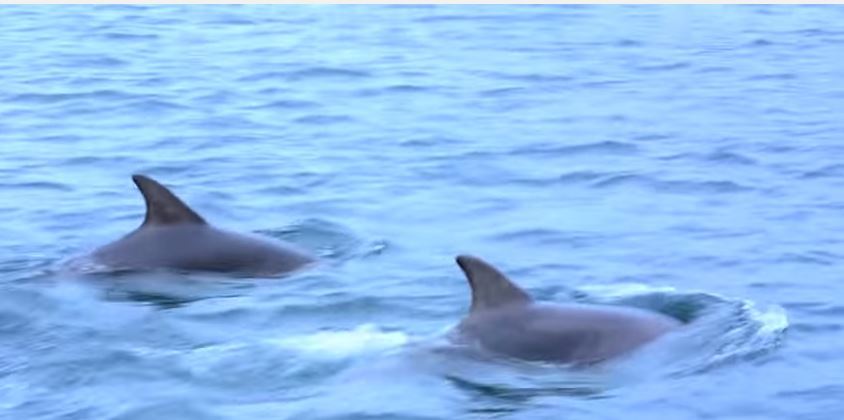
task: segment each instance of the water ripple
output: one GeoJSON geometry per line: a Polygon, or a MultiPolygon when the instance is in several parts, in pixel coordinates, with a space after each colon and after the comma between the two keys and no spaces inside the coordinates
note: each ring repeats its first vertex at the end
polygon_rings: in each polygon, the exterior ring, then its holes
{"type": "Polygon", "coordinates": [[[399,85],[394,85],[376,88],[359,90],[359,95],[364,97],[369,96],[394,95],[403,97],[407,95],[418,94],[439,93],[442,89],[432,86],[422,86],[407,84],[397,84],[399,85]]]}
{"type": "Polygon", "coordinates": [[[37,104],[44,104],[59,103],[80,100],[90,100],[94,101],[98,100],[109,101],[123,101],[138,98],[138,95],[116,90],[100,90],[96,91],[65,93],[24,93],[18,94],[8,97],[8,101],[37,104]]]}
{"type": "Polygon", "coordinates": [[[278,71],[260,72],[240,78],[240,82],[261,82],[270,81],[293,82],[303,82],[315,80],[328,80],[344,81],[368,78],[373,76],[367,71],[349,69],[325,67],[312,67],[308,68],[286,71],[278,71]]]}
{"type": "Polygon", "coordinates": [[[820,168],[805,172],[800,176],[803,178],[809,179],[822,178],[830,178],[839,179],[844,177],[844,164],[832,164],[820,168]]]}
{"type": "Polygon", "coordinates": [[[720,150],[705,154],[695,153],[685,153],[664,157],[665,160],[694,159],[710,162],[729,165],[757,165],[759,161],[740,153],[720,150]]]}
{"type": "Polygon", "coordinates": [[[603,155],[610,154],[632,154],[638,152],[639,148],[634,144],[616,141],[600,141],[602,142],[589,143],[574,145],[563,145],[563,146],[551,144],[539,145],[533,145],[517,149],[513,151],[514,154],[529,155],[568,155],[591,154],[603,155]]]}
{"type": "Polygon", "coordinates": [[[65,183],[48,181],[11,182],[4,182],[0,181],[0,189],[11,189],[27,191],[36,190],[42,190],[64,192],[72,191],[72,188],[65,183]]]}
{"type": "Polygon", "coordinates": [[[160,36],[153,34],[146,33],[146,34],[137,33],[119,32],[105,32],[100,35],[104,38],[119,41],[132,41],[145,42],[152,41],[160,39],[160,36]]]}
{"type": "Polygon", "coordinates": [[[318,125],[320,126],[354,122],[355,120],[353,117],[345,115],[309,115],[297,118],[293,121],[299,124],[314,125],[318,125]]]}
{"type": "Polygon", "coordinates": [[[292,110],[305,109],[312,109],[319,108],[320,104],[316,102],[304,100],[282,99],[250,107],[249,109],[261,110],[266,109],[292,110]]]}
{"type": "Polygon", "coordinates": [[[616,188],[632,186],[637,186],[651,188],[657,191],[663,192],[693,194],[706,193],[737,193],[754,191],[755,188],[743,185],[733,181],[728,180],[714,181],[707,180],[703,181],[693,180],[664,180],[645,175],[633,174],[623,174],[619,175],[610,175],[594,181],[591,185],[600,188],[616,188]]]}

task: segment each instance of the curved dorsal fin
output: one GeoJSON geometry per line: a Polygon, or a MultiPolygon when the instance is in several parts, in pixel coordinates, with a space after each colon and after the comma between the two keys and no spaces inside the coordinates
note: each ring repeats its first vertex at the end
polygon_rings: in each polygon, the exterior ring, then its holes
{"type": "Polygon", "coordinates": [[[533,301],[530,295],[490,264],[479,258],[466,255],[456,256],[456,261],[466,276],[472,291],[472,299],[470,312],[494,308],[511,304],[525,304],[533,301]]]}
{"type": "Polygon", "coordinates": [[[168,189],[156,181],[144,175],[136,174],[131,177],[142,194],[146,204],[146,215],[142,226],[153,225],[163,225],[187,223],[188,224],[206,224],[205,220],[190,208],[168,189]]]}

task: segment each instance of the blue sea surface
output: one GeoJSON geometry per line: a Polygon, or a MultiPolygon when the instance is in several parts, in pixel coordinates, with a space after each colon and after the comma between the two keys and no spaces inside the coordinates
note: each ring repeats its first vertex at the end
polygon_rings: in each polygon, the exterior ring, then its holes
{"type": "Polygon", "coordinates": [[[41,6],[0,7],[0,419],[620,419],[835,419],[844,417],[844,36],[844,8],[837,6],[328,6],[41,6]],[[682,331],[623,359],[584,370],[483,356],[457,348],[443,337],[468,312],[469,288],[453,257],[460,253],[479,255],[499,267],[540,301],[624,304],[662,312],[688,322],[682,331]],[[292,242],[321,257],[319,266],[279,279],[176,272],[92,273],[69,270],[67,262],[138,227],[145,207],[129,175],[144,173],[164,183],[214,225],[292,242]]]}

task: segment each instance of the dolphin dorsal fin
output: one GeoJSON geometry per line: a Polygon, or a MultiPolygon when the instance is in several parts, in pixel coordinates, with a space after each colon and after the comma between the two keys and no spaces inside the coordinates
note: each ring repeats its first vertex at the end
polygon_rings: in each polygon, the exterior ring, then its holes
{"type": "Polygon", "coordinates": [[[532,302],[531,296],[490,264],[479,258],[466,255],[456,256],[456,261],[466,276],[472,291],[472,299],[470,312],[489,309],[512,304],[526,304],[532,302]]]}
{"type": "Polygon", "coordinates": [[[155,225],[188,224],[206,224],[205,220],[189,207],[168,189],[156,181],[144,175],[136,174],[131,177],[142,194],[146,204],[146,215],[142,226],[155,225]]]}

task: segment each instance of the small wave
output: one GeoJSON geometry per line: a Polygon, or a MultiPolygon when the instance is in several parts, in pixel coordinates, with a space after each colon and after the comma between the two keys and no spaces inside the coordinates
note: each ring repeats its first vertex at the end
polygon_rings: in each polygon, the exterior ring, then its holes
{"type": "Polygon", "coordinates": [[[665,160],[673,160],[692,159],[715,163],[731,165],[756,165],[757,161],[754,159],[738,153],[726,151],[715,151],[707,154],[689,153],[685,153],[667,156],[660,159],[665,160]]]}
{"type": "Polygon", "coordinates": [[[496,98],[498,97],[507,96],[511,94],[522,93],[528,90],[525,87],[516,86],[512,87],[508,87],[484,90],[479,93],[480,96],[485,97],[492,97],[496,98]]]}
{"type": "Polygon", "coordinates": [[[0,188],[5,189],[34,190],[44,190],[66,192],[74,190],[71,187],[63,183],[46,181],[24,181],[22,182],[0,182],[0,188]]]}
{"type": "Polygon", "coordinates": [[[294,121],[295,123],[311,125],[331,125],[341,123],[345,123],[354,121],[353,117],[345,115],[309,115],[302,117],[296,118],[294,121]]]}
{"type": "Polygon", "coordinates": [[[563,183],[580,183],[596,181],[602,179],[604,179],[613,175],[612,173],[592,171],[576,171],[561,175],[558,180],[563,183]]]}
{"type": "Polygon", "coordinates": [[[649,133],[645,134],[637,134],[632,137],[632,140],[639,142],[649,142],[656,141],[669,140],[675,137],[675,136],[669,134],[661,133],[649,133]]]}
{"type": "Polygon", "coordinates": [[[614,42],[615,47],[616,46],[623,47],[640,47],[644,45],[641,41],[639,41],[631,39],[621,39],[614,42]]]}
{"type": "Polygon", "coordinates": [[[311,334],[288,337],[272,340],[273,343],[287,349],[306,354],[310,357],[335,359],[352,357],[375,352],[379,352],[404,346],[410,342],[410,338],[406,333],[398,331],[386,331],[373,324],[364,324],[351,330],[331,331],[322,331],[311,334]]]}
{"type": "Polygon", "coordinates": [[[69,59],[71,66],[98,67],[110,68],[117,67],[127,66],[129,62],[117,58],[101,55],[66,55],[62,58],[69,59]]]}
{"type": "Polygon", "coordinates": [[[844,35],[844,30],[837,30],[826,28],[809,28],[795,31],[791,32],[794,34],[807,36],[811,37],[826,36],[833,36],[844,35]]]}
{"type": "Polygon", "coordinates": [[[718,74],[729,73],[733,71],[733,69],[729,67],[723,66],[705,66],[697,69],[696,73],[703,74],[711,74],[715,73],[718,74]]]}
{"type": "Polygon", "coordinates": [[[402,84],[398,84],[400,85],[395,85],[386,87],[381,89],[386,92],[404,93],[427,92],[434,90],[434,88],[429,86],[425,86],[402,84]]]}
{"type": "Polygon", "coordinates": [[[840,178],[844,177],[844,164],[831,164],[833,165],[828,165],[821,168],[805,172],[800,177],[806,179],[827,178],[840,178]]]}
{"type": "Polygon", "coordinates": [[[266,71],[268,72],[263,72],[241,77],[238,81],[241,82],[252,82],[275,81],[275,80],[286,81],[289,76],[289,72],[283,71],[266,71]]]}
{"type": "Polygon", "coordinates": [[[163,87],[168,86],[174,83],[175,81],[173,78],[167,77],[145,76],[147,77],[139,77],[133,80],[127,82],[131,85],[139,87],[163,87]]]}
{"type": "Polygon", "coordinates": [[[634,144],[616,141],[602,141],[600,142],[562,146],[549,144],[533,145],[515,150],[512,154],[521,155],[569,155],[592,154],[630,154],[638,152],[639,148],[634,144]]]}
{"type": "Polygon", "coordinates": [[[315,67],[296,71],[289,73],[289,76],[294,80],[311,79],[339,78],[344,79],[354,79],[367,78],[372,76],[369,72],[358,70],[324,67],[315,67]]]}
{"type": "Polygon", "coordinates": [[[22,256],[7,258],[0,260],[0,275],[2,275],[2,281],[18,281],[25,282],[37,278],[54,270],[55,262],[54,260],[41,256],[26,255],[28,256],[22,256]]]}
{"type": "Polygon", "coordinates": [[[67,157],[61,161],[61,167],[84,166],[89,167],[93,165],[122,165],[122,167],[135,167],[140,166],[140,161],[134,157],[114,155],[104,156],[99,156],[86,155],[82,156],[67,157]]]}
{"type": "Polygon", "coordinates": [[[686,62],[674,62],[676,63],[654,64],[642,65],[637,67],[638,70],[649,72],[670,71],[684,69],[689,68],[690,64],[686,62]]]}
{"type": "Polygon", "coordinates": [[[170,399],[158,400],[151,402],[137,403],[124,405],[123,411],[119,414],[110,418],[114,420],[134,420],[157,419],[222,419],[214,411],[203,404],[193,401],[187,401],[183,398],[172,398],[170,399]]]}
{"type": "Polygon", "coordinates": [[[373,252],[380,253],[388,245],[381,241],[368,244],[347,227],[330,221],[319,219],[307,219],[290,226],[280,229],[261,230],[256,232],[283,240],[292,242],[317,252],[320,256],[333,259],[344,260],[358,256],[367,255],[373,252]]]}
{"type": "Polygon", "coordinates": [[[114,269],[102,264],[98,263],[94,259],[87,255],[80,255],[69,258],[58,265],[60,269],[75,273],[90,274],[108,273],[114,271],[114,269]]]}
{"type": "Polygon", "coordinates": [[[753,81],[776,80],[776,81],[785,80],[792,80],[797,79],[798,75],[791,73],[770,73],[766,74],[762,74],[750,76],[745,80],[753,81]]]}
{"type": "Polygon", "coordinates": [[[260,22],[259,20],[243,16],[229,15],[221,15],[223,16],[216,17],[205,22],[206,24],[213,25],[228,25],[237,26],[254,25],[260,22]]]}
{"type": "Polygon", "coordinates": [[[782,307],[774,305],[761,309],[753,301],[724,299],[720,306],[712,307],[711,313],[697,321],[688,337],[697,338],[696,342],[702,345],[697,348],[697,357],[692,359],[693,363],[683,366],[679,373],[697,373],[734,363],[753,359],[770,352],[780,346],[785,333],[789,326],[788,318],[785,311],[782,307]]]}
{"type": "Polygon", "coordinates": [[[704,159],[714,162],[731,164],[742,165],[753,165],[757,163],[754,159],[735,152],[717,151],[709,154],[704,155],[704,159]]]}
{"type": "Polygon", "coordinates": [[[29,103],[45,104],[65,102],[79,100],[103,100],[110,101],[129,100],[138,98],[138,95],[112,90],[96,90],[98,91],[59,93],[23,93],[12,96],[8,99],[9,101],[29,103]]]}
{"type": "Polygon", "coordinates": [[[603,239],[597,235],[578,233],[565,232],[551,229],[526,229],[517,231],[498,233],[490,238],[495,241],[513,241],[518,242],[527,241],[531,243],[544,246],[548,246],[552,245],[557,246],[563,245],[576,248],[585,247],[603,239]]]}
{"type": "Polygon", "coordinates": [[[678,193],[692,193],[696,194],[705,193],[735,193],[753,191],[754,188],[742,185],[732,181],[727,180],[709,181],[685,180],[660,180],[647,175],[633,174],[622,174],[607,177],[593,182],[592,186],[599,188],[608,188],[622,186],[641,186],[651,188],[659,192],[678,193]]]}
{"type": "Polygon", "coordinates": [[[429,86],[425,86],[402,84],[395,85],[377,88],[365,89],[358,91],[358,95],[366,97],[375,96],[399,94],[403,95],[412,94],[418,94],[433,93],[437,92],[440,88],[429,86]]]}
{"type": "Polygon", "coordinates": [[[785,309],[775,304],[762,309],[753,301],[731,298],[707,292],[681,292],[672,287],[656,287],[642,284],[630,283],[629,284],[599,285],[580,288],[587,293],[584,301],[640,307],[669,315],[687,323],[682,329],[666,337],[664,345],[648,347],[648,351],[633,356],[633,367],[652,366],[650,362],[664,367],[669,375],[698,373],[734,362],[749,360],[768,353],[779,347],[789,324],[785,309]]]}
{"type": "Polygon", "coordinates": [[[302,100],[296,100],[291,99],[287,100],[279,100],[266,103],[250,107],[248,109],[260,110],[263,109],[281,109],[285,110],[300,109],[312,109],[317,108],[320,106],[317,102],[302,100]]]}
{"type": "Polygon", "coordinates": [[[777,258],[777,262],[782,263],[794,263],[829,266],[837,266],[842,260],[842,256],[836,254],[831,252],[823,251],[804,251],[806,252],[792,253],[787,253],[782,255],[777,258]]]}
{"type": "Polygon", "coordinates": [[[139,101],[135,101],[126,105],[126,108],[131,108],[132,111],[147,113],[153,113],[158,114],[177,111],[187,110],[189,108],[183,105],[170,101],[159,99],[144,99],[139,101]]]}
{"type": "Polygon", "coordinates": [[[369,72],[358,70],[346,69],[327,67],[314,67],[299,70],[287,71],[275,71],[263,72],[247,76],[241,78],[240,81],[245,82],[257,82],[278,80],[285,81],[298,81],[326,79],[337,79],[341,80],[370,78],[372,76],[369,72]]]}
{"type": "Polygon", "coordinates": [[[599,375],[591,375],[574,372],[567,372],[564,378],[557,377],[551,378],[549,372],[532,372],[528,372],[533,378],[514,378],[510,377],[498,378],[494,383],[488,378],[471,378],[454,375],[445,375],[446,379],[450,381],[456,388],[482,398],[492,398],[498,400],[511,401],[515,402],[544,396],[557,397],[561,396],[587,398],[599,398],[611,388],[608,378],[603,378],[599,375]],[[541,376],[544,373],[549,377],[541,376]]]}
{"type": "Polygon", "coordinates": [[[602,80],[586,81],[578,84],[578,86],[586,88],[599,88],[617,86],[623,85],[629,82],[623,79],[604,79],[602,80]]]}
{"type": "Polygon", "coordinates": [[[107,39],[113,40],[124,41],[151,41],[159,39],[159,36],[155,34],[138,34],[134,33],[112,32],[101,33],[101,36],[107,39]]]}
{"type": "Polygon", "coordinates": [[[454,14],[442,14],[444,15],[423,16],[415,19],[415,22],[431,24],[429,23],[452,22],[481,22],[485,21],[492,22],[500,22],[504,21],[510,23],[512,23],[514,16],[509,14],[495,15],[471,14],[466,15],[454,14]]]}
{"type": "Polygon", "coordinates": [[[577,300],[592,303],[628,306],[637,307],[655,311],[672,317],[686,323],[700,316],[705,307],[715,303],[717,299],[706,294],[691,293],[685,294],[678,292],[676,288],[669,286],[657,286],[631,282],[602,285],[589,285],[580,287],[574,294],[577,300]]]}
{"type": "Polygon", "coordinates": [[[436,147],[445,145],[449,145],[461,143],[462,140],[447,137],[437,136],[428,136],[426,137],[417,137],[400,140],[400,146],[407,147],[413,148],[418,147],[436,147]]]}
{"type": "Polygon", "coordinates": [[[518,74],[492,73],[491,76],[501,79],[544,84],[565,83],[571,82],[575,80],[573,77],[553,74],[544,74],[536,73],[518,74]]]}
{"type": "Polygon", "coordinates": [[[755,47],[763,47],[775,45],[775,42],[767,39],[761,38],[752,41],[748,43],[748,46],[755,47]]]}

